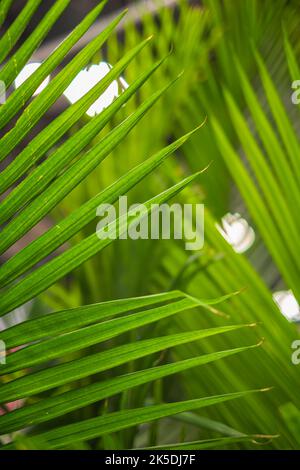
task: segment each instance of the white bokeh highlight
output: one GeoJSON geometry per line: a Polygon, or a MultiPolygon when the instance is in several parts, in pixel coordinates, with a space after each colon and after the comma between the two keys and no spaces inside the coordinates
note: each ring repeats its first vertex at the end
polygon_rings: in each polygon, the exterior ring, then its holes
{"type": "MultiPolygon", "coordinates": [[[[16,78],[14,83],[15,87],[15,88],[19,88],[37,69],[41,66],[41,63],[35,62],[31,63],[26,64],[24,67],[16,78]]],[[[50,80],[50,76],[48,76],[41,84],[36,90],[33,95],[34,96],[38,95],[42,91],[45,89],[48,84],[50,80]]]]}
{"type": "Polygon", "coordinates": [[[253,229],[245,219],[238,213],[233,214],[229,213],[223,217],[221,221],[221,225],[217,224],[216,225],[217,228],[226,241],[230,244],[237,253],[243,253],[249,249],[253,244],[255,240],[255,233],[253,229]]]}
{"type": "MultiPolygon", "coordinates": [[[[112,67],[109,63],[104,62],[100,62],[82,70],[75,78],[64,92],[64,94],[71,104],[75,103],[94,87],[99,82],[109,73],[112,67]]],[[[128,88],[129,86],[123,77],[119,77],[119,79],[112,82],[105,91],[93,104],[86,113],[91,117],[101,113],[106,108],[119,96],[121,92],[128,88]]]]}
{"type": "Polygon", "coordinates": [[[283,315],[291,322],[300,322],[300,310],[299,305],[292,291],[290,290],[284,290],[282,291],[278,291],[273,294],[273,299],[277,305],[283,315]]]}

